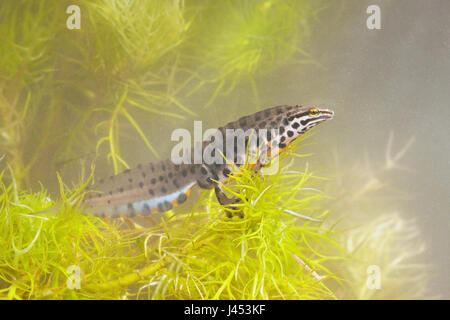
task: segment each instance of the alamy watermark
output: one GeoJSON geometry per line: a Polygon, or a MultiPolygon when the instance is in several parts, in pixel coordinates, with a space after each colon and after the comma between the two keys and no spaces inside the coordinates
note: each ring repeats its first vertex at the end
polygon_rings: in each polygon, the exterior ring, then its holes
{"type": "Polygon", "coordinates": [[[366,282],[366,287],[371,290],[377,290],[381,289],[381,268],[377,265],[371,265],[367,267],[366,272],[368,276],[366,282]]]}
{"type": "Polygon", "coordinates": [[[366,13],[369,14],[369,15],[366,21],[366,25],[369,30],[380,30],[381,28],[381,11],[379,6],[377,5],[371,5],[367,7],[366,13]]]}
{"type": "Polygon", "coordinates": [[[208,129],[203,132],[202,121],[194,121],[194,131],[193,138],[189,130],[182,128],[176,129],[172,132],[171,141],[179,142],[172,148],[171,155],[171,161],[175,164],[204,164],[209,165],[213,164],[248,165],[257,165],[266,166],[264,169],[264,174],[274,174],[278,169],[278,162],[279,146],[275,138],[279,136],[279,129],[250,129],[244,130],[240,128],[233,129],[229,128],[217,129],[208,129]]]}
{"type": "Polygon", "coordinates": [[[72,30],[77,29],[77,30],[81,29],[81,11],[79,6],[77,5],[69,5],[66,10],[66,14],[70,14],[66,21],[66,27],[70,30],[72,30]]]}
{"type": "Polygon", "coordinates": [[[68,267],[66,271],[68,275],[68,277],[66,281],[66,284],[67,288],[72,290],[75,289],[80,289],[81,287],[81,268],[76,265],[72,265],[68,267]]]}

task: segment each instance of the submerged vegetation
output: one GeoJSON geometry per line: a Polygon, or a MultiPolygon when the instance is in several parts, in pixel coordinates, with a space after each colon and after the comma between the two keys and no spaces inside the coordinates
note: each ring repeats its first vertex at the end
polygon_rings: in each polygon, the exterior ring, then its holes
{"type": "Polygon", "coordinates": [[[328,286],[339,280],[327,266],[327,262],[343,258],[344,252],[337,241],[333,230],[322,225],[328,214],[319,204],[323,195],[309,186],[317,179],[312,172],[292,171],[289,164],[276,175],[255,178],[250,170],[240,171],[240,176],[233,176],[234,184],[225,187],[243,199],[239,209],[244,213],[244,218],[227,219],[223,209],[214,199],[213,192],[206,193],[194,210],[185,214],[168,215],[162,224],[152,227],[121,228],[122,221],[116,220],[107,223],[99,218],[85,215],[72,205],[72,200],[82,192],[82,187],[68,192],[62,185],[62,209],[56,214],[31,214],[55,205],[44,191],[32,194],[18,191],[13,186],[5,187],[0,201],[3,214],[0,221],[1,240],[0,245],[0,295],[10,298],[126,298],[177,299],[314,299],[337,298],[328,286]],[[71,276],[67,268],[76,265],[81,271],[80,289],[74,291],[66,283],[71,276]],[[296,217],[296,212],[307,212],[315,222],[296,217]]]}
{"type": "MultiPolygon", "coordinates": [[[[93,176],[118,172],[136,162],[128,151],[142,148],[152,160],[165,156],[159,151],[160,129],[165,122],[197,119],[221,97],[232,97],[235,88],[242,83],[248,84],[257,103],[259,80],[283,66],[314,62],[307,52],[308,40],[328,2],[299,0],[210,1],[182,0],[137,1],[121,0],[79,0],[83,22],[80,30],[68,30],[65,25],[69,1],[18,0],[2,2],[0,9],[0,279],[0,299],[185,299],[330,299],[391,297],[413,281],[419,286],[427,282],[423,265],[403,263],[404,259],[414,257],[404,239],[410,237],[420,242],[414,223],[406,225],[400,215],[371,215],[372,224],[357,221],[342,223],[345,217],[354,218],[374,206],[365,197],[379,181],[371,176],[366,182],[353,178],[362,172],[339,170],[345,181],[357,181],[350,187],[352,197],[343,197],[329,186],[337,183],[320,177],[290,148],[279,173],[261,178],[244,169],[226,189],[243,200],[240,206],[245,218],[228,219],[211,192],[205,192],[197,205],[186,213],[169,212],[161,224],[148,227],[123,219],[107,220],[85,215],[76,205],[83,196],[83,186],[93,176]],[[365,284],[367,266],[376,263],[386,272],[382,288],[397,288],[393,291],[367,291],[365,284]],[[71,289],[71,265],[80,270],[80,289],[71,289]],[[89,178],[83,167],[94,161],[97,169],[89,178]]],[[[404,291],[404,298],[419,298],[423,291],[412,288],[404,291]]]]}
{"type": "MultiPolygon", "coordinates": [[[[426,294],[427,270],[424,265],[416,262],[423,249],[417,226],[413,221],[406,221],[398,214],[382,215],[363,225],[342,223],[348,209],[359,208],[359,214],[372,214],[360,203],[368,201],[363,195],[371,192],[365,179],[353,185],[355,193],[351,200],[328,196],[320,189],[329,183],[304,166],[302,171],[294,159],[306,156],[298,153],[291,147],[283,156],[281,169],[274,175],[256,176],[248,169],[239,170],[239,175],[231,175],[232,183],[225,185],[226,191],[240,197],[242,201],[238,206],[245,218],[227,218],[223,207],[218,204],[212,191],[203,193],[202,199],[187,213],[168,212],[160,224],[146,227],[125,219],[105,220],[84,214],[76,205],[78,199],[83,196],[84,185],[68,188],[60,179],[61,191],[57,212],[46,212],[45,208],[55,208],[55,204],[44,190],[34,193],[20,192],[14,184],[7,186],[2,183],[0,229],[0,297],[12,299],[272,299],[420,298],[426,294]],[[374,290],[367,285],[367,268],[374,265],[382,269],[382,290],[374,290]],[[78,283],[71,271],[73,267],[78,268],[80,277],[78,283]],[[351,202],[343,207],[341,201],[351,202]]],[[[354,171],[345,175],[346,181],[355,180],[354,171]]]]}

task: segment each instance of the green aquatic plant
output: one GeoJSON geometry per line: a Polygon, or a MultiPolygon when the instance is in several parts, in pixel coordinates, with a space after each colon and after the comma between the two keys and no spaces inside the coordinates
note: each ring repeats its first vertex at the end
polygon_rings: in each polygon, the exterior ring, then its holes
{"type": "Polygon", "coordinates": [[[89,15],[88,23],[89,33],[87,39],[89,45],[83,47],[86,67],[96,72],[103,71],[122,78],[131,76],[135,78],[140,73],[153,74],[155,82],[159,78],[158,73],[159,69],[167,66],[167,61],[162,61],[165,56],[173,53],[175,48],[184,41],[190,24],[185,18],[183,1],[174,0],[166,1],[139,1],[117,0],[110,1],[102,0],[86,1],[82,3],[86,8],[89,15]]]}
{"type": "Polygon", "coordinates": [[[2,2],[0,9],[0,18],[2,22],[0,26],[0,155],[6,156],[12,169],[16,172],[15,181],[18,185],[29,185],[29,176],[32,166],[37,160],[35,156],[29,156],[30,161],[25,161],[31,150],[39,152],[48,135],[48,131],[43,128],[40,142],[30,144],[29,137],[32,133],[37,135],[30,124],[35,120],[39,119],[40,125],[47,124],[49,118],[53,115],[53,111],[47,112],[48,118],[36,114],[36,105],[45,101],[47,106],[52,105],[52,100],[45,92],[49,83],[46,79],[51,78],[55,70],[52,61],[55,57],[55,52],[50,44],[56,32],[62,28],[58,23],[60,15],[54,13],[59,4],[52,8],[42,1],[24,1],[20,0],[13,2],[2,2]]]}
{"type": "MultiPolygon", "coordinates": [[[[170,247],[181,248],[192,247],[191,253],[181,250],[175,253],[163,246],[158,247],[158,255],[172,257],[166,268],[146,281],[141,281],[138,297],[154,299],[176,298],[193,299],[312,299],[335,298],[333,292],[326,286],[335,276],[326,266],[328,260],[339,258],[328,254],[333,249],[340,248],[334,237],[333,231],[321,227],[320,223],[307,221],[298,218],[294,212],[307,212],[319,219],[326,218],[327,212],[311,205],[322,196],[306,187],[315,174],[308,172],[298,172],[280,173],[274,176],[254,177],[250,170],[242,170],[239,176],[233,176],[234,187],[224,187],[227,191],[240,198],[243,202],[236,206],[243,214],[244,218],[235,217],[230,220],[225,217],[224,209],[216,203],[212,192],[205,196],[206,206],[204,211],[196,210],[184,217],[175,217],[173,222],[179,224],[181,228],[168,229],[168,234],[163,235],[163,244],[167,243],[170,247]],[[304,270],[301,261],[317,272],[313,274],[304,270]]],[[[150,232],[146,239],[159,236],[150,232]]]]}
{"type": "Polygon", "coordinates": [[[200,6],[195,12],[195,18],[192,25],[194,37],[187,45],[192,51],[193,63],[198,63],[198,70],[193,74],[201,79],[190,93],[191,94],[207,83],[216,87],[206,106],[210,106],[218,95],[227,95],[232,91],[239,81],[245,79],[250,81],[256,97],[258,96],[255,79],[269,73],[275,69],[286,64],[299,62],[303,63],[315,61],[310,58],[305,49],[306,43],[311,31],[310,26],[317,17],[318,12],[324,8],[322,1],[284,1],[272,0],[240,1],[227,0],[218,2],[211,2],[205,7],[200,6]],[[200,58],[202,63],[195,62],[200,58]]]}
{"type": "Polygon", "coordinates": [[[58,20],[64,12],[63,7],[58,4],[50,6],[44,1],[29,1],[19,0],[14,2],[6,1],[2,2],[0,10],[0,18],[2,22],[0,26],[0,55],[1,59],[0,68],[0,80],[4,86],[4,81],[10,81],[10,88],[22,88],[37,83],[50,73],[54,72],[51,61],[55,56],[52,46],[47,45],[55,36],[55,31],[62,29],[64,25],[60,25],[58,20]],[[62,9],[61,14],[55,14],[59,9],[62,9]]]}
{"type": "Polygon", "coordinates": [[[333,270],[328,269],[327,264],[344,256],[333,230],[323,227],[321,221],[327,219],[328,212],[319,206],[324,196],[310,185],[321,180],[307,169],[302,172],[292,170],[291,162],[275,175],[254,178],[251,169],[242,169],[239,175],[232,175],[233,183],[225,186],[227,190],[243,199],[239,207],[245,218],[227,218],[223,207],[214,200],[213,192],[204,192],[201,201],[189,212],[176,214],[169,212],[161,224],[149,227],[129,227],[118,219],[109,223],[99,218],[85,215],[75,204],[83,194],[83,186],[69,188],[61,183],[61,208],[57,214],[32,214],[54,205],[44,190],[33,194],[19,191],[12,186],[3,186],[1,197],[0,231],[4,236],[0,241],[0,295],[5,298],[20,299],[139,298],[162,299],[320,299],[337,298],[328,285],[338,280],[333,270]],[[70,289],[66,282],[71,278],[68,269],[71,265],[81,269],[80,289],[70,289]]]}
{"type": "Polygon", "coordinates": [[[77,204],[84,195],[83,190],[89,180],[75,187],[65,186],[60,178],[60,210],[55,214],[46,214],[45,209],[55,205],[44,190],[33,194],[19,190],[14,183],[7,185],[3,184],[0,196],[0,232],[5,236],[0,239],[0,297],[12,299],[124,299],[276,299],[421,298],[425,295],[426,270],[423,264],[415,262],[423,249],[417,226],[394,214],[380,216],[369,223],[359,220],[361,224],[338,222],[356,207],[360,216],[365,213],[364,206],[357,203],[375,186],[362,181],[360,193],[353,189],[350,207],[335,202],[343,200],[338,197],[330,198],[320,190],[331,182],[314,174],[303,161],[294,161],[307,155],[294,153],[295,145],[282,154],[282,168],[273,175],[259,176],[247,167],[231,175],[231,182],[223,186],[226,192],[240,198],[241,202],[232,208],[226,208],[218,204],[212,191],[205,191],[197,205],[186,213],[169,211],[159,225],[143,226],[128,220],[105,220],[84,214],[77,204]],[[371,264],[381,268],[381,290],[375,290],[367,285],[368,277],[366,270],[371,264]],[[74,266],[80,270],[79,290],[70,286],[74,276],[69,269],[74,266]],[[226,210],[240,210],[244,217],[226,218],[226,210]]]}

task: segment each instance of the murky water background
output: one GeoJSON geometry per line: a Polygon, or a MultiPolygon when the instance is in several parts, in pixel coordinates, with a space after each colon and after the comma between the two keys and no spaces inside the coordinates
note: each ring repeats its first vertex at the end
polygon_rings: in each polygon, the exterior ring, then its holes
{"type": "Polygon", "coordinates": [[[450,255],[448,250],[450,243],[450,132],[449,128],[450,112],[450,25],[449,21],[450,3],[443,1],[403,1],[379,2],[382,13],[382,30],[372,31],[364,28],[365,8],[374,1],[361,1],[359,5],[343,12],[345,24],[342,29],[323,26],[323,36],[316,44],[316,54],[321,54],[327,70],[307,70],[288,72],[277,79],[276,90],[271,90],[271,95],[280,100],[284,96],[293,102],[298,99],[305,103],[315,103],[335,106],[336,114],[335,121],[320,128],[317,134],[326,142],[316,146],[317,158],[326,163],[330,148],[337,148],[344,163],[351,164],[366,151],[370,159],[376,163],[384,161],[390,131],[394,132],[393,150],[399,150],[414,135],[415,141],[400,163],[411,171],[397,171],[390,182],[409,196],[398,204],[399,209],[408,216],[415,217],[422,230],[427,247],[426,260],[433,265],[435,276],[432,281],[432,290],[446,298],[450,298],[450,255]]]}
{"type": "MultiPolygon", "coordinates": [[[[450,3],[443,1],[404,1],[378,2],[382,11],[382,30],[371,31],[364,28],[364,15],[360,15],[371,1],[362,1],[359,5],[344,13],[346,23],[343,29],[327,28],[328,37],[324,36],[318,45],[323,54],[328,70],[298,74],[290,74],[280,79],[308,79],[306,86],[298,84],[298,96],[312,102],[336,105],[336,118],[329,126],[323,127],[318,135],[327,140],[325,148],[317,147],[317,157],[325,161],[330,147],[336,146],[340,154],[349,164],[365,150],[374,162],[383,162],[390,130],[395,134],[393,150],[399,150],[414,135],[415,142],[401,161],[402,165],[411,171],[398,170],[392,178],[392,185],[408,194],[407,198],[397,205],[404,214],[415,218],[420,226],[427,246],[426,259],[432,265],[435,276],[432,281],[432,290],[446,298],[450,298],[450,255],[448,250],[450,243],[450,149],[449,110],[450,92],[450,3]]],[[[288,86],[292,89],[297,85],[292,83],[288,86]]]]}

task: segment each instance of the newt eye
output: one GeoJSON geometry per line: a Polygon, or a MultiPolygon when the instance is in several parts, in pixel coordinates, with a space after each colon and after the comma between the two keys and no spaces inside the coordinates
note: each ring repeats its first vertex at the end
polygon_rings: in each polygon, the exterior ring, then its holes
{"type": "Polygon", "coordinates": [[[316,108],[312,108],[310,109],[309,110],[309,116],[314,117],[319,115],[319,110],[316,108]]]}

